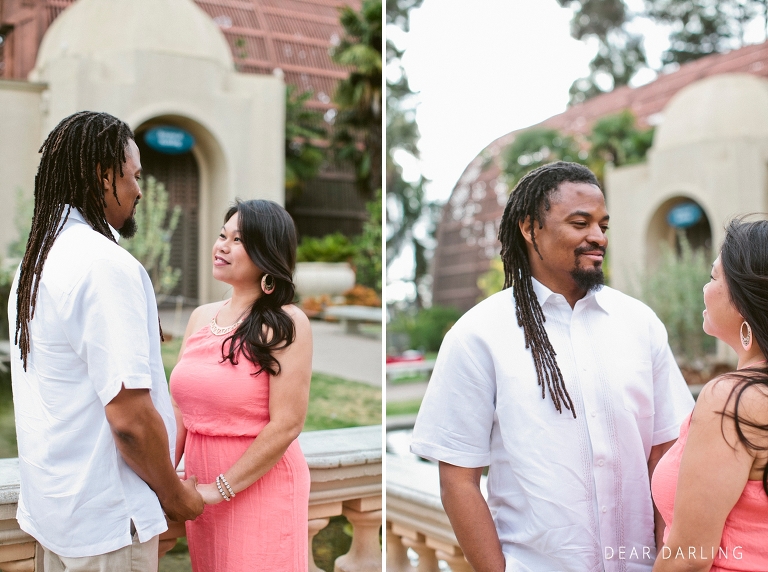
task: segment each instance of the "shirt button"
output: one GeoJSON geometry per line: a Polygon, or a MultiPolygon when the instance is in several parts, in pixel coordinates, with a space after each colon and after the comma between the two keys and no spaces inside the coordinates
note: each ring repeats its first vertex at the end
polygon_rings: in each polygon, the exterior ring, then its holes
{"type": "Polygon", "coordinates": [[[600,460],[599,459],[598,464],[600,467],[604,466],[604,460],[600,460]]]}
{"type": "Polygon", "coordinates": [[[594,410],[591,414],[592,417],[596,417],[597,414],[594,410]]]}
{"type": "Polygon", "coordinates": [[[607,512],[607,507],[605,506],[602,507],[602,512],[605,513],[607,512]]]}

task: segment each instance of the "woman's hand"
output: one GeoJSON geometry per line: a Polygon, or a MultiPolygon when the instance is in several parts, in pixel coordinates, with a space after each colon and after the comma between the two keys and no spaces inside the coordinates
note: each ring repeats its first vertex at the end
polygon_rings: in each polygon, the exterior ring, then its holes
{"type": "Polygon", "coordinates": [[[218,504],[224,500],[215,483],[211,483],[207,484],[197,484],[197,490],[201,495],[205,504],[210,505],[218,504]]]}

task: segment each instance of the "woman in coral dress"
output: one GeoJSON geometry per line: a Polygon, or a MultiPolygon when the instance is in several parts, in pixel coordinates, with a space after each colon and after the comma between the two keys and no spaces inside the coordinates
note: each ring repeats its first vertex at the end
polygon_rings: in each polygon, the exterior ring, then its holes
{"type": "Polygon", "coordinates": [[[231,299],[202,306],[192,313],[182,345],[180,359],[171,376],[170,385],[177,416],[177,464],[184,451],[186,474],[198,476],[198,488],[206,503],[204,514],[186,525],[193,572],[307,572],[309,471],[297,440],[307,411],[311,366],[312,342],[309,323],[305,315],[291,303],[295,295],[292,277],[296,253],[296,234],[292,219],[281,206],[266,200],[240,201],[228,213],[213,250],[213,277],[231,286],[231,299]]]}
{"type": "Polygon", "coordinates": [[[768,221],[746,222],[736,220],[729,225],[720,255],[713,264],[711,280],[704,288],[704,331],[730,345],[738,355],[737,371],[715,378],[703,388],[693,412],[683,423],[678,440],[656,466],[652,480],[653,498],[665,522],[664,545],[659,552],[652,572],[690,571],[725,571],[768,572],[768,396],[768,221]]]}

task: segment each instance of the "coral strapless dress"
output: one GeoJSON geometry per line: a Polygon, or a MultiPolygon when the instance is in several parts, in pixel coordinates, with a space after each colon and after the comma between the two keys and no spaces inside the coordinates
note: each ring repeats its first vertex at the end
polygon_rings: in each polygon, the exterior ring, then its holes
{"type": "MultiPolygon", "coordinates": [[[[193,572],[307,572],[308,540],[307,527],[310,478],[308,467],[298,442],[294,441],[274,467],[248,488],[238,493],[232,501],[206,506],[203,514],[186,525],[193,572]]],[[[212,483],[219,474],[227,471],[242,455],[269,420],[269,373],[252,374],[256,368],[242,357],[237,366],[222,361],[221,345],[226,336],[214,336],[207,325],[188,338],[185,350],[170,379],[171,393],[182,412],[187,434],[185,448],[185,466],[187,475],[196,475],[200,483],[212,483]]]]}
{"type": "MultiPolygon", "coordinates": [[[[740,497],[726,519],[718,552],[702,555],[714,561],[710,572],[738,571],[743,572],[768,572],[768,496],[763,489],[762,481],[749,480],[740,497]]],[[[657,465],[652,478],[652,496],[666,524],[663,539],[666,543],[672,521],[678,476],[683,452],[687,439],[691,415],[689,415],[682,424],[678,440],[662,458],[657,465]]]]}

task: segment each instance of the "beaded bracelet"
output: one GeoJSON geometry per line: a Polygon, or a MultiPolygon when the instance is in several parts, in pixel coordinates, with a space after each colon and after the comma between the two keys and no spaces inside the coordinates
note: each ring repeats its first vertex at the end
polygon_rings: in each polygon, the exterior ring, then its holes
{"type": "Polygon", "coordinates": [[[233,499],[236,495],[226,479],[223,474],[220,474],[218,478],[219,479],[223,482],[230,495],[233,499]]]}
{"type": "Polygon", "coordinates": [[[220,481],[220,477],[216,477],[216,485],[222,497],[228,502],[231,500],[225,493],[221,485],[220,481]]]}

